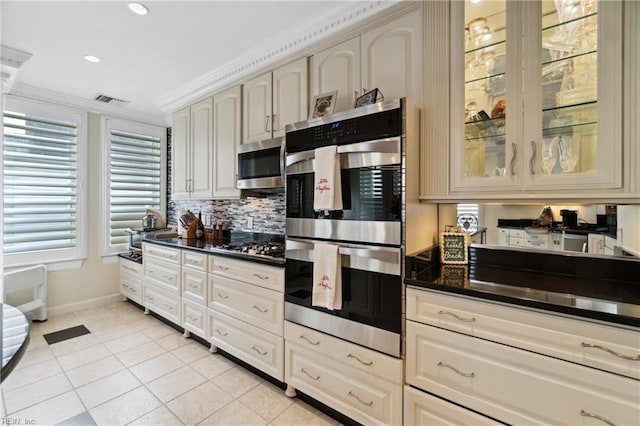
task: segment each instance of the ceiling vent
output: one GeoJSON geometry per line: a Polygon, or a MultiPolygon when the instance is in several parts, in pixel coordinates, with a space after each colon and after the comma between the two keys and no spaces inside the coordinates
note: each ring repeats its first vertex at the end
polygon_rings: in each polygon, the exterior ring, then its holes
{"type": "Polygon", "coordinates": [[[112,105],[120,106],[124,106],[130,103],[131,101],[121,99],[102,94],[97,94],[94,98],[94,100],[104,103],[112,105]]]}

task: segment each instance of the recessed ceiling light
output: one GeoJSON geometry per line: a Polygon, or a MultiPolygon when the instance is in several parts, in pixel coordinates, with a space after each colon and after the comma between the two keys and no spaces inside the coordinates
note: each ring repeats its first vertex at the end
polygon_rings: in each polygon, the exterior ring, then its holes
{"type": "Polygon", "coordinates": [[[142,4],[140,3],[134,2],[128,4],[129,9],[133,12],[139,15],[146,15],[148,12],[148,8],[142,4]]]}
{"type": "Polygon", "coordinates": [[[93,63],[97,63],[101,61],[100,60],[98,57],[91,55],[84,55],[84,58],[88,61],[93,63]]]}

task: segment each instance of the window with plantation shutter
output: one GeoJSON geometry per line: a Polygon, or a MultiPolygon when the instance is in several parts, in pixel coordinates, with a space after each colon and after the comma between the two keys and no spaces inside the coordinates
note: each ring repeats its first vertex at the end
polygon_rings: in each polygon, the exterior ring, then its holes
{"type": "Polygon", "coordinates": [[[104,255],[125,251],[128,247],[129,239],[128,228],[140,228],[147,208],[163,212],[165,208],[163,183],[164,174],[166,128],[139,124],[117,119],[106,119],[106,137],[108,141],[108,226],[105,251],[104,255]]]}
{"type": "Polygon", "coordinates": [[[83,114],[19,100],[8,100],[3,116],[3,248],[6,266],[15,266],[33,263],[74,260],[82,257],[83,243],[81,214],[83,195],[81,190],[83,134],[81,130],[83,114]]]}

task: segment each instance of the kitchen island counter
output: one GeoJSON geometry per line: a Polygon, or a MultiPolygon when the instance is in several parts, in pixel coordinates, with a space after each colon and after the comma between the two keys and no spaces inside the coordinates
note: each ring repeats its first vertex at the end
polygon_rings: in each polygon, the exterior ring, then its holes
{"type": "Polygon", "coordinates": [[[640,328],[640,261],[635,260],[567,254],[535,253],[511,248],[507,250],[499,247],[473,245],[470,249],[470,263],[466,265],[440,265],[436,249],[407,256],[407,270],[405,283],[416,288],[425,288],[539,309],[622,325],[640,328]]]}

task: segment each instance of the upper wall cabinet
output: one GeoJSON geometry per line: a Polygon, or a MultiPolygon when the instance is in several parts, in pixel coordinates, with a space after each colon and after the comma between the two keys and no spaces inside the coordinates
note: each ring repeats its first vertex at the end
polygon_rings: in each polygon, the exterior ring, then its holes
{"type": "Polygon", "coordinates": [[[213,165],[213,126],[212,121],[213,99],[210,97],[173,114],[172,149],[172,198],[177,200],[184,199],[205,199],[213,197],[213,184],[211,163],[213,165]]]}
{"type": "Polygon", "coordinates": [[[213,147],[214,151],[213,172],[213,198],[239,198],[240,190],[236,188],[237,174],[237,148],[241,141],[241,105],[242,99],[241,86],[237,86],[213,96],[213,147]]]}
{"type": "Polygon", "coordinates": [[[307,57],[299,60],[257,77],[245,83],[243,90],[243,143],[263,140],[284,135],[286,125],[307,119],[308,103],[308,74],[307,57]]]}
{"type": "Polygon", "coordinates": [[[311,91],[313,96],[334,91],[338,92],[334,113],[353,108],[355,99],[364,92],[378,88],[386,99],[409,97],[419,108],[422,104],[422,68],[423,54],[421,10],[417,10],[411,13],[359,36],[320,52],[311,57],[310,67],[311,71],[311,91]]]}
{"type": "MultiPolygon", "coordinates": [[[[527,196],[568,196],[597,199],[610,190],[623,192],[622,61],[622,2],[560,0],[535,2],[514,2],[508,1],[474,2],[468,1],[450,3],[449,88],[449,152],[434,145],[443,144],[434,128],[438,123],[427,123],[425,156],[423,168],[432,168],[447,173],[439,164],[449,156],[449,181],[440,180],[428,172],[423,177],[423,194],[428,197],[440,194],[454,197],[491,199],[527,196]]],[[[447,44],[430,47],[435,55],[447,44]]],[[[426,101],[437,109],[436,98],[426,101]]],[[[425,14],[427,20],[436,18],[425,14]]]]}

